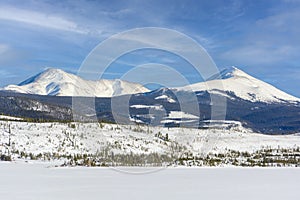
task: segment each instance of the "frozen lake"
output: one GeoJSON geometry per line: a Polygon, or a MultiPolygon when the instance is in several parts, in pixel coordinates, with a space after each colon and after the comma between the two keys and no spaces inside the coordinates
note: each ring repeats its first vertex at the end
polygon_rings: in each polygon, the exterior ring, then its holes
{"type": "MultiPolygon", "coordinates": [[[[51,199],[56,200],[97,199],[114,200],[121,199],[125,200],[140,199],[146,200],[161,199],[183,200],[181,199],[219,199],[237,200],[270,199],[274,200],[291,199],[299,199],[300,193],[299,187],[300,175],[300,169],[294,168],[168,168],[152,173],[135,175],[121,172],[108,168],[57,168],[49,167],[44,164],[34,164],[10,163],[0,162],[0,197],[4,200],[13,200],[26,199],[30,200],[41,199],[46,200],[51,199]]],[[[133,170],[144,172],[142,168],[133,170]]]]}

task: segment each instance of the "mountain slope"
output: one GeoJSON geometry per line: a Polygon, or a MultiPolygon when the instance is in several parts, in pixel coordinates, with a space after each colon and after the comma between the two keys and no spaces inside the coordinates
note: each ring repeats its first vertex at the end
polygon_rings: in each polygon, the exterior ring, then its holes
{"type": "Polygon", "coordinates": [[[63,71],[59,69],[54,69],[50,68],[24,81],[17,85],[10,85],[6,86],[3,90],[16,92],[21,93],[42,95],[59,96],[85,96],[108,97],[117,96],[126,94],[130,94],[147,92],[148,89],[139,84],[120,80],[106,80],[104,79],[96,81],[85,80],[73,74],[68,73],[63,71]]]}
{"type": "Polygon", "coordinates": [[[223,70],[219,74],[212,77],[207,81],[194,84],[179,88],[176,88],[176,90],[191,91],[197,92],[202,91],[207,91],[210,93],[215,93],[222,94],[227,96],[229,92],[232,93],[239,98],[253,102],[263,102],[267,103],[274,102],[280,103],[287,102],[295,102],[300,101],[300,99],[290,95],[280,90],[269,84],[259,80],[251,76],[235,67],[231,67],[231,68],[223,70]]]}

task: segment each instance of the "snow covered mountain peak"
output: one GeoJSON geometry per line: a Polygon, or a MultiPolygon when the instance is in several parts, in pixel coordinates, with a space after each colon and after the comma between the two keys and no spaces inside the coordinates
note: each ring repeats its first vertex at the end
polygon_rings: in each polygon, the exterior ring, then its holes
{"type": "Polygon", "coordinates": [[[245,100],[253,102],[264,102],[268,103],[272,102],[276,102],[280,103],[285,102],[300,102],[300,99],[286,93],[265,82],[264,82],[253,77],[241,70],[235,67],[231,67],[223,70],[218,74],[214,75],[205,82],[201,82],[176,89],[181,90],[203,91],[207,91],[213,93],[224,95],[228,97],[228,93],[232,93],[236,96],[245,100]]]}
{"type": "Polygon", "coordinates": [[[242,78],[240,77],[249,78],[254,78],[252,77],[246,73],[234,66],[231,66],[231,67],[223,69],[224,70],[221,70],[219,74],[214,75],[207,80],[225,79],[234,78],[239,78],[237,77],[242,78]]]}
{"type": "Polygon", "coordinates": [[[63,81],[69,77],[70,78],[74,78],[75,76],[75,75],[67,73],[62,70],[54,68],[47,68],[47,69],[36,75],[29,78],[22,82],[18,84],[18,86],[22,86],[30,84],[36,82],[46,81],[48,82],[63,81]]]}
{"type": "Polygon", "coordinates": [[[86,96],[105,97],[120,96],[118,95],[141,93],[150,91],[148,89],[137,83],[133,83],[117,79],[118,80],[107,80],[103,79],[95,81],[85,80],[80,77],[70,73],[68,73],[60,69],[49,68],[36,75],[31,77],[17,85],[10,85],[6,86],[3,90],[16,92],[21,93],[57,96],[86,96]]]}

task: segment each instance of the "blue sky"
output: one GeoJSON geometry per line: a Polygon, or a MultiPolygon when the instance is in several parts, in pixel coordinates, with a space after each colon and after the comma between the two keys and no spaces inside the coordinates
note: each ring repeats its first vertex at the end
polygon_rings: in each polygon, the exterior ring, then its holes
{"type": "MultiPolygon", "coordinates": [[[[95,1],[91,0],[47,1],[30,0],[26,1],[4,1],[0,1],[0,87],[8,84],[20,82],[30,76],[48,67],[60,68],[72,72],[76,72],[87,54],[100,42],[112,35],[129,29],[143,27],[160,27],[173,29],[181,32],[193,38],[206,49],[220,69],[234,65],[248,73],[269,83],[291,94],[300,97],[300,0],[222,0],[211,0],[179,1],[175,0],[165,1],[157,0],[151,1],[135,0],[117,1],[111,0],[95,1]]],[[[133,66],[153,62],[180,66],[184,70],[180,73],[193,74],[187,63],[166,52],[149,50],[134,52],[119,59],[115,66],[115,70],[107,73],[107,78],[117,78],[123,72],[133,66]]],[[[190,78],[191,83],[198,80],[190,78]]]]}

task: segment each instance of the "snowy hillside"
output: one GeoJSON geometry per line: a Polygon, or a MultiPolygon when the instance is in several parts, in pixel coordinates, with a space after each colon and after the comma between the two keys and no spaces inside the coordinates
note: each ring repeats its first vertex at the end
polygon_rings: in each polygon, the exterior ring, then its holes
{"type": "Polygon", "coordinates": [[[206,90],[210,93],[228,96],[226,92],[233,93],[238,97],[252,102],[268,102],[266,103],[275,102],[280,102],[280,103],[288,101],[291,102],[300,101],[300,99],[290,95],[280,90],[269,84],[255,78],[251,76],[239,69],[235,67],[231,67],[220,72],[220,75],[216,75],[212,77],[206,82],[202,82],[194,84],[179,88],[176,88],[176,90],[192,91],[197,92],[206,90]]]}
{"type": "Polygon", "coordinates": [[[85,80],[73,74],[68,73],[63,71],[59,69],[54,69],[50,68],[32,77],[17,85],[9,85],[2,89],[4,90],[11,91],[20,93],[33,94],[43,95],[60,96],[85,96],[108,97],[117,96],[126,94],[130,94],[146,92],[148,91],[148,89],[139,84],[120,80],[107,80],[103,79],[96,81],[85,80]]]}
{"type": "MultiPolygon", "coordinates": [[[[287,159],[295,153],[300,153],[300,145],[299,134],[270,136],[255,133],[248,129],[243,128],[240,123],[236,122],[236,126],[219,129],[212,128],[208,129],[170,128],[141,126],[135,125],[127,125],[87,123],[38,123],[3,121],[0,120],[0,155],[12,155],[13,159],[23,158],[24,159],[63,159],[62,162],[71,159],[77,161],[84,156],[90,156],[96,159],[104,159],[100,162],[112,163],[111,159],[115,159],[123,165],[128,165],[141,164],[145,161],[150,164],[152,158],[154,163],[161,162],[157,160],[172,162],[179,158],[194,160],[199,159],[199,162],[210,154],[210,160],[202,165],[211,165],[210,161],[215,160],[214,156],[218,156],[218,159],[224,159],[223,164],[233,164],[244,160],[245,164],[252,164],[246,163],[249,159],[253,159],[255,164],[259,165],[265,152],[272,159],[277,158],[280,165],[283,159],[287,159]],[[128,159],[134,159],[137,163],[132,162],[128,159]],[[286,152],[290,153],[284,156],[286,152]]],[[[299,155],[286,162],[298,162],[299,155]]],[[[181,159],[179,165],[183,164],[181,159]]],[[[198,165],[199,163],[195,163],[191,165],[198,165]]]]}

